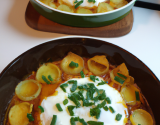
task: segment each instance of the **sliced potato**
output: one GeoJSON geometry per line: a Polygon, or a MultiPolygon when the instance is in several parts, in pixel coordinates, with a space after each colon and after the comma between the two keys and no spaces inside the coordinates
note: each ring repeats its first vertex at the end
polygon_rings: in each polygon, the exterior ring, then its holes
{"type": "Polygon", "coordinates": [[[64,58],[62,59],[64,60],[62,60],[60,65],[62,70],[66,73],[68,74],[75,75],[81,72],[84,67],[84,60],[79,56],[71,52],[69,52],[67,56],[64,58]],[[78,67],[70,67],[69,65],[72,61],[76,63],[78,63],[78,67]]]}
{"type": "Polygon", "coordinates": [[[10,109],[9,114],[9,119],[10,125],[28,125],[29,121],[29,119],[27,117],[27,113],[31,113],[31,110],[29,109],[31,109],[33,105],[28,103],[29,102],[22,102],[22,103],[15,105],[10,109]]]}
{"type": "Polygon", "coordinates": [[[50,7],[55,8],[56,8],[56,4],[52,2],[50,2],[49,5],[50,7]]]}
{"type": "Polygon", "coordinates": [[[45,63],[47,64],[43,64],[37,71],[36,75],[36,79],[41,83],[46,84],[47,83],[48,84],[43,78],[44,76],[47,80],[48,82],[49,80],[49,83],[53,84],[61,81],[61,71],[58,66],[52,63],[45,63]],[[51,77],[51,79],[48,78],[51,77]],[[54,80],[51,80],[52,79],[54,80]]]}
{"type": "Polygon", "coordinates": [[[153,120],[151,115],[146,111],[142,109],[138,109],[134,110],[134,111],[130,116],[130,120],[133,125],[140,125],[138,124],[143,125],[153,125],[153,120]]]}
{"type": "Polygon", "coordinates": [[[114,10],[114,8],[110,5],[107,3],[102,2],[100,3],[99,4],[97,9],[97,13],[102,13],[114,10]]]}
{"type": "Polygon", "coordinates": [[[27,80],[21,81],[17,86],[16,85],[15,92],[19,99],[23,100],[24,101],[29,101],[34,99],[38,97],[41,91],[41,89],[42,87],[40,83],[35,80],[29,79],[31,80],[27,80]]]}
{"type": "Polygon", "coordinates": [[[127,4],[129,3],[127,1],[123,1],[125,2],[120,3],[115,6],[116,8],[120,8],[126,5],[127,4]]]}
{"type": "Polygon", "coordinates": [[[124,2],[126,0],[111,0],[109,1],[115,4],[119,4],[124,2]]]}
{"type": "Polygon", "coordinates": [[[105,55],[100,55],[102,56],[94,56],[93,58],[89,59],[87,63],[88,65],[89,70],[94,74],[100,76],[98,75],[102,75],[108,72],[109,70],[109,64],[108,60],[107,60],[105,55]]]}
{"type": "Polygon", "coordinates": [[[40,0],[41,2],[47,5],[51,4],[49,3],[53,1],[54,0],[40,0]]]}
{"type": "Polygon", "coordinates": [[[76,12],[76,13],[87,14],[91,14],[94,13],[90,10],[85,8],[81,8],[79,7],[76,12]]]}
{"type": "Polygon", "coordinates": [[[73,13],[74,11],[72,8],[64,4],[60,4],[62,5],[59,5],[57,9],[62,11],[71,12],[73,13]]]}

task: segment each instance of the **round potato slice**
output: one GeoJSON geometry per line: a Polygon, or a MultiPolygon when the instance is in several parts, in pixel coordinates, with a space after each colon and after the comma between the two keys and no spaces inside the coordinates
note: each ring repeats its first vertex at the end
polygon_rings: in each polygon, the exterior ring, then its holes
{"type": "Polygon", "coordinates": [[[60,65],[62,70],[66,73],[68,74],[75,75],[81,72],[84,67],[84,60],[79,56],[71,52],[69,52],[67,56],[62,60],[60,65]],[[79,64],[75,67],[73,66],[74,67],[70,66],[71,61],[72,62],[79,64]]]}
{"type": "Polygon", "coordinates": [[[93,58],[89,59],[87,63],[88,65],[89,70],[94,74],[100,76],[98,75],[102,75],[108,72],[109,70],[109,64],[108,60],[107,60],[105,55],[101,55],[99,56],[94,56],[93,58]]]}
{"type": "Polygon", "coordinates": [[[87,14],[91,14],[94,13],[90,10],[85,8],[78,8],[76,12],[76,13],[87,14]]]}
{"type": "Polygon", "coordinates": [[[142,109],[138,109],[134,110],[135,111],[131,114],[130,119],[131,123],[134,125],[153,125],[153,120],[151,115],[146,111],[142,109]]]}
{"type": "Polygon", "coordinates": [[[114,8],[110,5],[107,3],[102,2],[100,3],[99,4],[97,9],[97,13],[102,13],[114,10],[114,8]]]}
{"type": "Polygon", "coordinates": [[[58,66],[52,63],[48,63],[44,64],[38,69],[36,74],[36,78],[40,83],[47,84],[53,84],[61,81],[61,71],[58,66]]]}
{"type": "Polygon", "coordinates": [[[57,9],[60,10],[68,12],[72,12],[73,14],[74,10],[72,8],[64,4],[60,4],[62,5],[59,5],[57,9]]]}
{"type": "Polygon", "coordinates": [[[10,109],[9,114],[9,119],[10,125],[28,125],[29,121],[29,119],[27,117],[27,113],[31,113],[31,110],[29,109],[31,109],[33,105],[32,105],[27,102],[22,102],[22,103],[15,105],[10,109]]]}
{"type": "Polygon", "coordinates": [[[15,92],[19,99],[23,100],[24,101],[29,101],[34,99],[38,97],[41,91],[42,86],[41,85],[40,83],[35,80],[30,79],[30,80],[21,81],[16,87],[15,90],[15,92]]]}

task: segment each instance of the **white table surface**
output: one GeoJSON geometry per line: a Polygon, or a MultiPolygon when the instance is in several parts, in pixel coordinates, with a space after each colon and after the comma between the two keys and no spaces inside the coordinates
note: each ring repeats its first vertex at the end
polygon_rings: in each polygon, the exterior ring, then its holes
{"type": "MultiPolygon", "coordinates": [[[[0,0],[0,72],[14,59],[21,54],[27,50],[37,45],[58,37],[65,37],[70,35],[63,34],[44,32],[35,30],[31,28],[26,24],[25,19],[25,11],[29,0],[0,0]]],[[[160,81],[160,11],[158,11],[146,9],[135,7],[133,7],[134,20],[133,27],[130,33],[124,36],[115,38],[99,38],[111,43],[112,43],[121,47],[128,51],[134,55],[147,65],[160,81]]]]}

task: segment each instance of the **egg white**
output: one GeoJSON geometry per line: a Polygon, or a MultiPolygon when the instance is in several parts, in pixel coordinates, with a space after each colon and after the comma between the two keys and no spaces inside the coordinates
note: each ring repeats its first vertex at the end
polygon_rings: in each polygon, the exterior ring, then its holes
{"type": "MultiPolygon", "coordinates": [[[[84,77],[86,78],[79,78],[69,79],[72,80],[77,80],[77,86],[78,86],[89,83],[94,83],[97,88],[105,90],[106,94],[106,96],[110,98],[111,102],[111,104],[105,104],[109,107],[110,106],[112,106],[115,111],[115,113],[111,113],[108,109],[108,111],[105,111],[102,107],[101,109],[101,113],[99,119],[97,119],[93,117],[90,116],[90,108],[92,108],[92,106],[87,107],[83,106],[82,105],[82,101],[80,101],[81,105],[81,107],[79,108],[74,108],[74,111],[73,109],[75,116],[73,117],[79,116],[79,117],[84,119],[86,122],[91,120],[93,121],[97,121],[104,122],[104,125],[125,125],[125,120],[127,116],[128,118],[128,111],[124,101],[119,92],[115,89],[111,87],[107,84],[97,86],[98,83],[103,79],[99,77],[95,77],[99,79],[99,81],[96,80],[95,82],[91,81],[89,77],[84,77]],[[122,117],[120,121],[116,121],[115,118],[118,113],[122,115],[122,117]]],[[[70,89],[72,86],[72,84],[68,84],[70,85],[66,88],[66,94],[59,86],[56,90],[56,92],[59,92],[54,96],[50,96],[42,100],[41,106],[44,108],[44,113],[41,113],[40,118],[42,122],[42,125],[50,125],[53,115],[57,115],[57,120],[56,125],[70,125],[70,120],[71,116],[70,116],[68,111],[67,108],[68,105],[75,105],[72,101],[68,99],[68,104],[66,105],[63,104],[63,101],[68,98],[68,94],[71,94],[70,89]],[[63,110],[62,112],[58,111],[57,106],[56,108],[56,103],[60,103],[61,106],[63,110]]],[[[81,123],[77,122],[76,125],[81,125],[81,123]]],[[[87,93],[83,93],[84,97],[86,97],[85,94],[87,93]]],[[[97,104],[99,103],[101,102],[97,102],[97,104]]],[[[67,82],[66,80],[65,84],[67,82]]],[[[77,91],[76,89],[75,93],[77,91]]]]}

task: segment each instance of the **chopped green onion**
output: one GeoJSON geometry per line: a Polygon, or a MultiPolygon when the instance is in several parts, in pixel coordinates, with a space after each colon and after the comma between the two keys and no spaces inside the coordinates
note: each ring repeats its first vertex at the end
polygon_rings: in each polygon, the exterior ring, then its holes
{"type": "Polygon", "coordinates": [[[142,124],[137,124],[140,125],[142,124]]]}
{"type": "Polygon", "coordinates": [[[108,111],[108,108],[109,107],[105,106],[102,108],[106,111],[108,111]]]}
{"type": "Polygon", "coordinates": [[[94,103],[93,102],[89,102],[87,99],[83,99],[83,106],[87,106],[86,107],[94,105],[94,103]]]}
{"type": "Polygon", "coordinates": [[[63,111],[63,109],[61,107],[60,103],[57,103],[56,106],[58,110],[59,111],[63,111]]]}
{"type": "Polygon", "coordinates": [[[96,76],[92,75],[90,75],[90,79],[94,82],[95,82],[96,76]]]}
{"type": "Polygon", "coordinates": [[[74,95],[76,94],[70,94],[72,95],[68,95],[68,98],[75,103],[75,104],[77,108],[81,106],[81,105],[76,96],[74,95]]]}
{"type": "Polygon", "coordinates": [[[47,80],[47,79],[43,74],[42,76],[43,82],[44,80],[47,84],[51,84],[51,82],[47,80]]]}
{"type": "Polygon", "coordinates": [[[128,78],[124,75],[120,73],[117,73],[119,76],[125,79],[126,79],[128,78]]]}
{"type": "Polygon", "coordinates": [[[75,6],[75,9],[79,7],[83,2],[83,0],[80,0],[82,1],[77,2],[75,6]]]}
{"type": "Polygon", "coordinates": [[[44,108],[42,106],[38,106],[38,107],[41,111],[42,114],[44,112],[44,108]]]}
{"type": "Polygon", "coordinates": [[[115,113],[114,109],[110,106],[109,105],[109,110],[113,113],[115,113]]]}
{"type": "Polygon", "coordinates": [[[75,117],[71,117],[70,121],[71,125],[76,125],[74,118],[75,117]]]}
{"type": "Polygon", "coordinates": [[[57,115],[53,115],[53,117],[50,125],[56,125],[57,117],[57,115]]]}
{"type": "Polygon", "coordinates": [[[72,61],[71,62],[69,65],[69,67],[76,68],[79,66],[78,63],[76,63],[72,61]]]}
{"type": "Polygon", "coordinates": [[[63,102],[64,106],[65,105],[68,103],[68,99],[65,99],[63,102]]]}
{"type": "Polygon", "coordinates": [[[118,113],[116,116],[115,120],[120,121],[122,117],[122,115],[118,113]]]}
{"type": "Polygon", "coordinates": [[[104,123],[103,122],[93,121],[88,121],[87,123],[90,125],[104,125],[104,123]]]}
{"type": "Polygon", "coordinates": [[[61,83],[60,87],[65,93],[66,91],[65,87],[68,87],[68,84],[66,83],[62,84],[61,83]]]}
{"type": "Polygon", "coordinates": [[[32,115],[32,114],[27,113],[27,118],[29,119],[29,123],[30,122],[34,121],[34,119],[32,115]]]}
{"type": "Polygon", "coordinates": [[[140,99],[139,92],[137,91],[135,91],[136,99],[136,101],[140,101],[140,99]]]}
{"type": "Polygon", "coordinates": [[[79,1],[75,0],[74,3],[74,4],[78,2],[79,1]]]}
{"type": "Polygon", "coordinates": [[[89,4],[91,2],[95,3],[97,1],[93,0],[88,0],[89,4]]]}
{"type": "Polygon", "coordinates": [[[83,124],[81,125],[87,125],[87,124],[84,120],[83,118],[79,118],[79,122],[83,124]]]}
{"type": "Polygon", "coordinates": [[[71,87],[70,91],[73,92],[77,89],[77,82],[73,83],[72,87],[71,87]]]}
{"type": "Polygon", "coordinates": [[[73,109],[76,107],[71,105],[69,106],[67,106],[67,108],[70,114],[70,116],[74,116],[74,114],[73,109]]]}
{"type": "Polygon", "coordinates": [[[75,80],[69,80],[68,83],[72,83],[73,84],[78,82],[75,80]]]}
{"type": "Polygon", "coordinates": [[[51,75],[48,75],[48,79],[51,81],[53,81],[53,77],[52,79],[51,75]]]}
{"type": "Polygon", "coordinates": [[[109,97],[106,97],[105,99],[109,105],[110,103],[111,105],[111,101],[109,97]]]}
{"type": "Polygon", "coordinates": [[[100,81],[98,80],[100,79],[96,78],[97,81],[100,81]]]}
{"type": "Polygon", "coordinates": [[[83,79],[85,76],[83,71],[81,71],[80,74],[83,79]]]}
{"type": "Polygon", "coordinates": [[[74,117],[74,121],[79,121],[79,117],[74,117]]]}
{"type": "Polygon", "coordinates": [[[100,108],[102,108],[106,105],[106,101],[103,101],[100,105],[99,104],[100,108]]]}
{"type": "Polygon", "coordinates": [[[87,91],[87,87],[88,88],[86,84],[80,86],[78,86],[78,89],[86,89],[87,91]]]}
{"type": "Polygon", "coordinates": [[[123,84],[125,80],[124,80],[121,78],[117,76],[115,76],[114,80],[120,83],[121,84],[123,84]]]}
{"type": "Polygon", "coordinates": [[[96,108],[91,108],[90,111],[90,115],[93,116],[94,116],[98,119],[100,116],[101,111],[99,107],[94,107],[96,108]]]}
{"type": "Polygon", "coordinates": [[[101,81],[100,84],[99,82],[97,86],[102,85],[106,84],[105,83],[105,81],[101,81]]]}
{"type": "Polygon", "coordinates": [[[99,91],[100,94],[98,98],[99,100],[103,100],[107,97],[106,96],[105,90],[102,89],[100,90],[99,91]]]}

